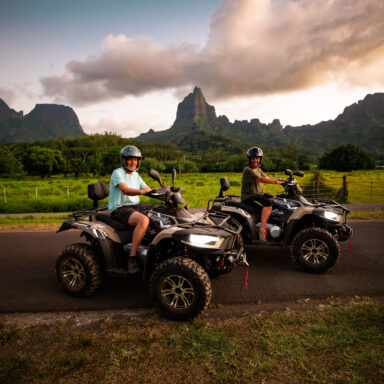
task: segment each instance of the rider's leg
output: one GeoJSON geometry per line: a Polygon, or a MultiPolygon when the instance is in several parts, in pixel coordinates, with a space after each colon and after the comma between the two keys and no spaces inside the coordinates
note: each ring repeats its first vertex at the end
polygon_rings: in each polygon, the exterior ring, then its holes
{"type": "Polygon", "coordinates": [[[134,232],[133,230],[132,242],[129,256],[136,256],[137,251],[138,247],[143,239],[147,228],[149,224],[149,220],[147,216],[144,215],[139,212],[136,211],[131,214],[128,221],[128,225],[135,226],[134,232]]]}
{"type": "Polygon", "coordinates": [[[271,214],[272,210],[272,206],[268,206],[263,208],[261,216],[261,222],[260,231],[266,232],[266,224],[271,214]]]}

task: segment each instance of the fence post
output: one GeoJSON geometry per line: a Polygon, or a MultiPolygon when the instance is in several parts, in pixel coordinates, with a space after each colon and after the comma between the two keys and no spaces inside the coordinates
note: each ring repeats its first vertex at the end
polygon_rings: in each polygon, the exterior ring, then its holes
{"type": "Polygon", "coordinates": [[[320,176],[319,172],[316,172],[315,177],[315,181],[316,193],[316,197],[319,198],[320,192],[319,193],[320,181],[320,176]]]}
{"type": "Polygon", "coordinates": [[[69,200],[69,186],[67,186],[67,197],[69,200]]]}
{"type": "Polygon", "coordinates": [[[36,185],[35,190],[36,199],[38,199],[38,190],[36,185]]]}
{"type": "Polygon", "coordinates": [[[197,195],[196,182],[195,185],[195,207],[197,207],[197,195]]]}
{"type": "Polygon", "coordinates": [[[6,205],[6,187],[4,187],[4,201],[6,205]]]}
{"type": "Polygon", "coordinates": [[[372,193],[373,183],[371,179],[370,186],[370,201],[372,201],[372,193]]]}
{"type": "Polygon", "coordinates": [[[347,179],[346,175],[343,175],[343,182],[342,191],[343,201],[347,201],[346,200],[348,196],[348,186],[347,179]]]}

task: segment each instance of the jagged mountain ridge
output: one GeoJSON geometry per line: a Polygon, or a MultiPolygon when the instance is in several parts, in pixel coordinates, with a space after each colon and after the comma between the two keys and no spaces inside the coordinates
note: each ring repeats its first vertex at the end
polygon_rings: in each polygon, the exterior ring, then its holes
{"type": "Polygon", "coordinates": [[[12,109],[0,98],[0,143],[21,142],[32,142],[40,140],[53,140],[61,137],[66,138],[86,135],[83,130],[76,114],[72,108],[67,106],[54,104],[37,104],[33,110],[28,114],[24,116],[23,111],[17,112],[12,109]]]}
{"type": "Polygon", "coordinates": [[[136,139],[147,143],[164,142],[172,142],[178,144],[184,151],[208,146],[206,142],[213,139],[212,134],[218,141],[226,143],[230,142],[281,147],[292,145],[298,146],[303,153],[314,155],[319,155],[328,150],[347,143],[355,144],[376,155],[384,154],[384,93],[377,93],[367,96],[359,102],[345,108],[343,112],[334,120],[324,121],[314,125],[292,126],[283,127],[278,119],[269,124],[262,123],[257,119],[230,122],[226,116],[216,116],[215,108],[207,103],[201,90],[195,86],[194,92],[190,94],[178,105],[176,119],[171,128],[158,132],[152,130],[140,135],[136,139]]]}

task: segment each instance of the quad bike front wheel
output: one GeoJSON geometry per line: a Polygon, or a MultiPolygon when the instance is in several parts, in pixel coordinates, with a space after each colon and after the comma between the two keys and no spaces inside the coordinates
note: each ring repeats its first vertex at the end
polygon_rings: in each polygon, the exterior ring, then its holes
{"type": "Polygon", "coordinates": [[[66,292],[74,296],[88,296],[95,292],[102,284],[102,271],[95,255],[92,249],[88,244],[79,243],[67,246],[59,255],[56,261],[56,273],[59,284],[63,287],[66,292]]]}
{"type": "Polygon", "coordinates": [[[150,291],[154,300],[159,307],[161,312],[167,317],[176,320],[188,320],[193,318],[203,311],[209,305],[212,294],[211,282],[205,270],[196,262],[190,259],[182,257],[177,257],[166,260],[157,266],[150,279],[150,291]]]}
{"type": "Polygon", "coordinates": [[[340,255],[340,246],[334,237],[327,231],[321,228],[306,228],[298,233],[293,240],[290,251],[291,257],[301,270],[312,273],[324,273],[336,264],[340,255]]]}

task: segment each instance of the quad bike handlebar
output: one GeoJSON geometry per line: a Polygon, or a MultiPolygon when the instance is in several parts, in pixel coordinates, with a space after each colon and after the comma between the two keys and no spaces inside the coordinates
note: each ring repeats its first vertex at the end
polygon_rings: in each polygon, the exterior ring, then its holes
{"type": "Polygon", "coordinates": [[[145,194],[146,196],[157,199],[163,201],[168,205],[175,207],[179,205],[185,205],[185,201],[183,197],[182,198],[183,188],[181,187],[174,187],[174,183],[176,174],[176,170],[173,170],[172,175],[172,186],[170,187],[166,186],[161,179],[160,174],[155,170],[151,169],[148,171],[148,175],[155,180],[159,182],[161,188],[157,188],[153,189],[145,194]]]}

